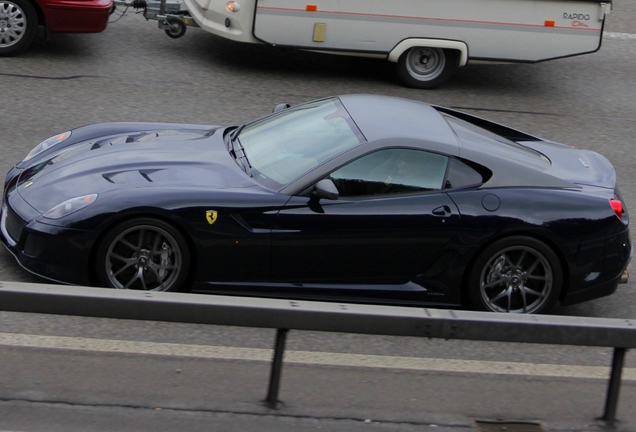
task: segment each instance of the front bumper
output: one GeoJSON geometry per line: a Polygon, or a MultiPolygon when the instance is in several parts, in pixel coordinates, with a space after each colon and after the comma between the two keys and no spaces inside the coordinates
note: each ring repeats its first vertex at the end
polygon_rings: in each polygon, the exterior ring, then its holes
{"type": "Polygon", "coordinates": [[[16,211],[9,201],[22,201],[20,197],[15,194],[9,199],[5,196],[0,216],[0,238],[9,251],[13,254],[20,265],[28,271],[41,277],[61,283],[80,285],[90,285],[89,267],[91,262],[90,253],[93,243],[92,237],[90,232],[52,226],[39,222],[34,218],[26,217],[23,212],[16,211]]]}

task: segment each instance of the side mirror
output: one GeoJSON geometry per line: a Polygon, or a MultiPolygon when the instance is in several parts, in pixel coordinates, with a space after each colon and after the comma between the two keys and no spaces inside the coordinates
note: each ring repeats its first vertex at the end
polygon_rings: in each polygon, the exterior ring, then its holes
{"type": "Polygon", "coordinates": [[[339,193],[335,185],[332,180],[328,179],[323,179],[318,182],[314,185],[314,189],[312,193],[312,197],[319,199],[337,200],[339,197],[339,193]]]}
{"type": "Polygon", "coordinates": [[[285,109],[289,108],[291,105],[287,103],[282,103],[284,104],[280,104],[276,105],[272,111],[272,113],[276,113],[285,109]]]}

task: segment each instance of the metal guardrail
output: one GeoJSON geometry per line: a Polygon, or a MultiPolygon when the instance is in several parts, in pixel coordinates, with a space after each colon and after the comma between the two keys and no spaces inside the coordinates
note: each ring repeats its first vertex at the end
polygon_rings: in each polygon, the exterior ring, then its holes
{"type": "Polygon", "coordinates": [[[289,330],[317,331],[434,338],[581,346],[614,348],[614,352],[603,415],[601,419],[611,426],[615,420],[625,356],[627,349],[636,347],[636,320],[570,317],[543,315],[519,315],[464,311],[301,301],[172,293],[162,293],[6,282],[0,282],[0,310],[7,311],[139,320],[146,320],[277,329],[269,386],[265,403],[271,407],[277,407],[286,337],[289,330]]]}

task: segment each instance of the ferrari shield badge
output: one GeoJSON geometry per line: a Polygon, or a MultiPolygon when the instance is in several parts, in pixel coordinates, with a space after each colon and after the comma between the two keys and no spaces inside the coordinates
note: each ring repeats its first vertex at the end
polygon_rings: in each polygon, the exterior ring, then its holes
{"type": "Polygon", "coordinates": [[[210,210],[206,211],[206,218],[209,224],[214,224],[217,219],[217,211],[213,210],[210,210]]]}

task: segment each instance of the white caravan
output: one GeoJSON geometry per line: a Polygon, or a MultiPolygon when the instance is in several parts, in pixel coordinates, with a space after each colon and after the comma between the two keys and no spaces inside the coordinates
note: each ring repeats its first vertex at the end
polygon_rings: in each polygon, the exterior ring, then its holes
{"type": "Polygon", "coordinates": [[[431,88],[446,80],[455,67],[465,65],[470,61],[537,62],[595,52],[600,48],[605,18],[611,11],[611,1],[585,0],[270,0],[181,0],[180,11],[178,1],[153,1],[155,9],[148,5],[144,11],[147,18],[159,20],[159,24],[171,37],[181,37],[187,25],[194,25],[214,34],[239,42],[258,43],[322,52],[383,58],[396,63],[399,77],[408,87],[431,88]]]}

